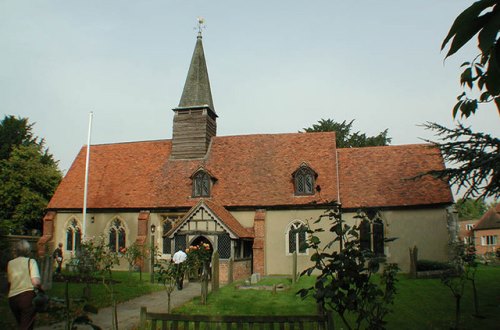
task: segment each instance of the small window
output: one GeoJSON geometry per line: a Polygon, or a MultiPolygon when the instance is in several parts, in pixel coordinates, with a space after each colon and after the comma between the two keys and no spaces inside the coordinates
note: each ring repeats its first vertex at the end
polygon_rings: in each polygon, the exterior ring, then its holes
{"type": "Polygon", "coordinates": [[[497,235],[489,235],[485,236],[482,236],[481,239],[481,245],[486,246],[493,246],[497,244],[497,235]]]}
{"type": "Polygon", "coordinates": [[[218,250],[220,259],[229,259],[231,256],[231,239],[229,235],[230,234],[224,233],[226,234],[219,234],[217,239],[218,245],[218,250]]]}
{"type": "Polygon", "coordinates": [[[119,219],[114,219],[112,222],[111,226],[108,233],[109,241],[109,247],[112,252],[117,252],[125,248],[126,242],[126,235],[124,226],[121,220],[119,219]]]}
{"type": "Polygon", "coordinates": [[[299,221],[295,221],[297,222],[292,223],[289,228],[286,235],[287,237],[287,250],[289,254],[296,252],[299,254],[307,254],[306,233],[306,228],[304,224],[299,221]]]}
{"type": "Polygon", "coordinates": [[[72,219],[66,231],[66,250],[69,251],[75,251],[79,250],[81,241],[81,230],[79,226],[77,221],[74,219],[72,219]]]}
{"type": "Polygon", "coordinates": [[[469,231],[472,230],[473,230],[474,226],[473,224],[466,224],[465,227],[465,229],[469,231]]]}
{"type": "Polygon", "coordinates": [[[298,195],[313,195],[315,192],[315,179],[316,175],[314,171],[306,165],[304,164],[293,174],[294,178],[295,194],[298,195]]]}
{"type": "Polygon", "coordinates": [[[171,242],[172,240],[165,235],[172,229],[172,222],[168,219],[164,221],[162,226],[164,227],[162,228],[163,234],[163,245],[162,250],[163,254],[170,254],[172,253],[171,248],[171,242]]]}
{"type": "Polygon", "coordinates": [[[210,195],[210,177],[207,173],[203,171],[199,171],[194,175],[193,180],[193,197],[209,197],[210,195]]]}

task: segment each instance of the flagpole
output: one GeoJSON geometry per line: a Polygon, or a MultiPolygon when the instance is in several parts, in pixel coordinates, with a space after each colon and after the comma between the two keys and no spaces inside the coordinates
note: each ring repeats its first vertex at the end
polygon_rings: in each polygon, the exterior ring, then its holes
{"type": "Polygon", "coordinates": [[[89,126],[88,130],[87,149],[86,157],[85,172],[84,192],[83,211],[83,222],[82,235],[82,239],[85,239],[86,234],[87,212],[87,204],[88,184],[89,168],[90,156],[91,134],[92,126],[93,112],[91,111],[89,115],[89,126]]]}

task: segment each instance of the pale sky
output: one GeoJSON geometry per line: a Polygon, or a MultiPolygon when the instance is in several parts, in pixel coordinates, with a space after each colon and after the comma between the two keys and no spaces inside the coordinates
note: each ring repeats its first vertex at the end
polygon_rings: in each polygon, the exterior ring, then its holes
{"type": "MultiPolygon", "coordinates": [[[[172,136],[172,109],[178,105],[196,39],[196,17],[201,16],[206,19],[203,41],[218,122],[218,135],[297,132],[323,118],[339,121],[355,119],[354,129],[374,135],[388,128],[394,144],[421,143],[420,138],[432,138],[431,134],[417,125],[430,121],[452,127],[451,110],[461,90],[459,84],[460,63],[473,58],[476,52],[476,42],[445,62],[440,46],[456,16],[474,1],[451,0],[391,1],[343,1],[325,0],[297,1],[147,0],[137,1],[113,0],[0,0],[0,109],[2,118],[6,115],[26,117],[35,124],[34,133],[43,138],[63,171],[67,171],[80,148],[86,144],[90,110],[94,112],[92,144],[168,139],[172,136]]],[[[480,110],[473,118],[463,122],[474,129],[500,136],[500,117],[492,106],[480,110]]]]}

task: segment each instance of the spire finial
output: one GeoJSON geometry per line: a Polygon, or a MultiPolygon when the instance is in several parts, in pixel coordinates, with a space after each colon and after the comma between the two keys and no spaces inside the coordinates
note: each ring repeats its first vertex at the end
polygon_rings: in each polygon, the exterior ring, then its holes
{"type": "Polygon", "coordinates": [[[202,37],[202,30],[205,29],[206,29],[205,20],[203,17],[199,16],[198,18],[197,16],[198,27],[197,25],[198,33],[198,37],[202,37]]]}

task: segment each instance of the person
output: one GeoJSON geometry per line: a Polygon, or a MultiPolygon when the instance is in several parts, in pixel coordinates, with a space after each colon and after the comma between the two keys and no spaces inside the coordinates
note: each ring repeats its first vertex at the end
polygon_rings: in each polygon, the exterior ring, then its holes
{"type": "Polygon", "coordinates": [[[33,329],[35,320],[36,313],[32,301],[35,296],[35,288],[41,289],[40,273],[35,259],[29,258],[30,250],[30,244],[25,240],[19,240],[15,246],[15,259],[8,262],[7,269],[9,288],[8,298],[9,300],[9,306],[17,322],[19,329],[33,329]]]}
{"type": "Polygon", "coordinates": [[[60,274],[61,272],[62,265],[63,259],[63,253],[62,249],[63,245],[62,243],[59,243],[57,248],[55,249],[53,253],[53,257],[57,264],[57,266],[55,272],[56,274],[60,274]]]}
{"type": "Polygon", "coordinates": [[[181,249],[175,253],[174,254],[172,260],[174,263],[176,267],[176,273],[177,277],[176,278],[177,286],[178,290],[182,290],[183,286],[184,273],[183,264],[186,260],[187,258],[187,254],[181,249]]]}

